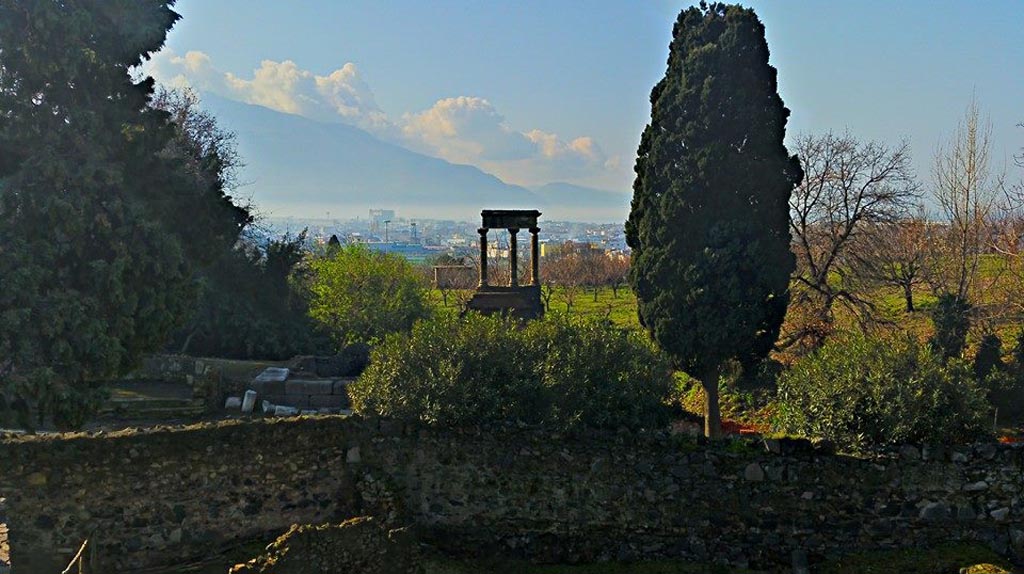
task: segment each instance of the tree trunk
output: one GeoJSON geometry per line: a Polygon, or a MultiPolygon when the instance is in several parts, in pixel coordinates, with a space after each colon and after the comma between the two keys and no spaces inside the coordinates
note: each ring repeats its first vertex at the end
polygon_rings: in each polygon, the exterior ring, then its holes
{"type": "Polygon", "coordinates": [[[903,285],[906,308],[906,312],[911,313],[915,311],[914,305],[913,298],[912,286],[908,284],[903,285]]]}
{"type": "Polygon", "coordinates": [[[595,287],[593,293],[593,302],[595,303],[598,301],[599,287],[595,287]]]}
{"type": "Polygon", "coordinates": [[[702,378],[701,382],[705,397],[704,406],[704,434],[708,439],[717,440],[722,438],[721,418],[719,404],[719,390],[718,386],[719,378],[718,368],[708,370],[702,378]]]}

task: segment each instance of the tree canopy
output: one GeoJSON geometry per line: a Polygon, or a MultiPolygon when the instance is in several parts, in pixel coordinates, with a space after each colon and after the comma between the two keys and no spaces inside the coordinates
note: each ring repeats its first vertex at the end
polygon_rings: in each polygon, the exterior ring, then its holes
{"type": "Polygon", "coordinates": [[[717,397],[718,372],[725,361],[736,358],[749,364],[767,355],[776,340],[788,303],[788,282],[795,263],[790,250],[788,199],[803,175],[797,158],[788,153],[783,143],[788,112],[777,92],[776,69],[768,64],[769,53],[762,24],[752,10],[733,5],[705,4],[682,11],[674,27],[666,75],[651,91],[651,121],[640,137],[631,211],[626,227],[627,241],[634,253],[629,282],[637,295],[640,322],[679,366],[702,381],[707,399],[705,433],[715,437],[719,432],[717,397]]]}
{"type": "Polygon", "coordinates": [[[339,345],[361,342],[374,343],[382,341],[388,333],[409,330],[416,321],[429,315],[425,283],[407,261],[399,255],[372,250],[360,244],[350,244],[332,249],[310,258],[310,315],[327,330],[339,345]]]}
{"type": "Polygon", "coordinates": [[[60,427],[77,427],[97,401],[97,382],[131,368],[141,352],[157,348],[188,313],[194,297],[193,269],[209,262],[218,245],[234,244],[243,216],[215,182],[205,182],[181,167],[184,150],[175,146],[176,129],[167,112],[150,107],[153,79],[134,79],[129,72],[163,44],[167,32],[178,19],[171,0],[110,0],[102,2],[21,2],[0,0],[0,361],[0,392],[23,412],[32,410],[40,421],[48,413],[60,427]]]}

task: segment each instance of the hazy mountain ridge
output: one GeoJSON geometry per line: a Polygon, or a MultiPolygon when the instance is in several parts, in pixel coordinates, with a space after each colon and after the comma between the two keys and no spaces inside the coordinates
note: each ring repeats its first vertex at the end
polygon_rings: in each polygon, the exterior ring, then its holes
{"type": "Polygon", "coordinates": [[[201,105],[216,116],[221,126],[236,133],[240,153],[245,164],[240,179],[248,184],[240,190],[242,195],[250,195],[259,209],[277,215],[319,215],[329,211],[336,216],[364,215],[370,207],[395,209],[407,216],[449,218],[476,218],[481,208],[538,208],[549,218],[577,220],[613,221],[625,219],[629,202],[628,195],[562,183],[553,183],[531,189],[509,184],[473,166],[453,164],[382,140],[361,129],[340,123],[325,123],[203,93],[201,105]]]}

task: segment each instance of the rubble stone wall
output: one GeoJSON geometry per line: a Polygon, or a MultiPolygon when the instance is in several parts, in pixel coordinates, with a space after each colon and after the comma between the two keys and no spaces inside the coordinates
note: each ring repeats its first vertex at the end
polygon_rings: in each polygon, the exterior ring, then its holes
{"type": "Polygon", "coordinates": [[[794,552],[808,554],[811,563],[825,555],[857,550],[927,545],[957,539],[976,539],[1009,556],[1024,557],[1024,448],[992,444],[952,448],[905,448],[865,460],[806,451],[779,453],[742,445],[703,447],[666,435],[603,434],[563,435],[524,430],[441,432],[407,427],[392,422],[333,416],[223,423],[96,435],[0,438],[0,495],[7,498],[13,574],[47,573],[87,537],[95,541],[103,572],[122,572],[204,556],[235,540],[282,534],[291,524],[337,522],[354,515],[373,514],[399,527],[412,522],[421,537],[457,555],[499,555],[548,561],[660,558],[678,558],[759,568],[790,563],[794,552]]]}

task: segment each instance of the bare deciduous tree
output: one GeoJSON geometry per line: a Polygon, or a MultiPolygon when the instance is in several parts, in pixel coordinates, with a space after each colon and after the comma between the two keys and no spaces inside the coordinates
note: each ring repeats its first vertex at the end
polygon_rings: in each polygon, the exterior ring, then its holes
{"type": "Polygon", "coordinates": [[[906,312],[915,312],[914,289],[924,283],[934,229],[923,213],[897,221],[873,223],[867,226],[848,257],[855,279],[867,287],[886,286],[898,288],[902,292],[906,312]]]}
{"type": "Polygon", "coordinates": [[[905,141],[893,147],[879,142],[861,142],[848,133],[841,135],[828,133],[820,136],[805,135],[798,138],[796,147],[806,175],[790,198],[791,222],[797,265],[792,303],[803,311],[797,315],[805,317],[813,329],[790,324],[783,341],[784,345],[800,342],[811,336],[810,348],[820,345],[834,319],[834,305],[839,302],[863,320],[870,316],[871,302],[856,291],[856,282],[850,277],[849,252],[867,226],[899,221],[914,203],[920,192],[912,169],[909,146],[905,141]]]}
{"type": "Polygon", "coordinates": [[[941,249],[941,256],[936,258],[935,267],[931,280],[935,292],[954,295],[964,301],[971,301],[971,291],[977,277],[981,255],[991,243],[989,225],[998,199],[1003,188],[1003,175],[993,170],[990,164],[991,138],[991,122],[981,118],[976,100],[972,100],[951,138],[939,145],[934,156],[932,193],[945,219],[946,232],[938,244],[941,249]]]}
{"type": "Polygon", "coordinates": [[[566,313],[570,312],[584,284],[585,278],[585,265],[583,259],[578,253],[570,252],[546,262],[545,274],[558,289],[566,306],[566,313]]]}
{"type": "Polygon", "coordinates": [[[208,177],[212,174],[220,178],[224,189],[230,191],[236,189],[242,185],[238,178],[240,170],[245,166],[238,152],[235,134],[218,125],[216,117],[200,107],[200,100],[197,94],[189,88],[173,89],[159,88],[154,95],[151,102],[152,107],[169,113],[173,122],[182,135],[173,144],[183,149],[174,150],[190,173],[198,179],[208,177]],[[203,163],[217,162],[213,170],[203,163]]]}
{"type": "MultiPolygon", "coordinates": [[[[1003,307],[1018,320],[1024,313],[1024,176],[1020,181],[1006,189],[1000,211],[1000,216],[992,225],[995,251],[1001,255],[1004,263],[1003,288],[999,290],[1004,297],[1003,307]]],[[[1021,152],[1014,156],[1014,162],[1019,168],[1024,168],[1024,147],[1021,152]]],[[[1017,126],[1024,128],[1024,122],[1017,126]]]]}
{"type": "Polygon", "coordinates": [[[991,225],[992,231],[993,248],[1001,257],[1001,288],[995,292],[1004,296],[1000,306],[1010,315],[1024,316],[1024,204],[1014,202],[1006,204],[1004,215],[991,225]]]}
{"type": "Polygon", "coordinates": [[[613,294],[613,298],[617,298],[619,289],[626,285],[630,264],[630,256],[625,254],[617,253],[613,253],[607,259],[605,265],[606,280],[608,285],[612,288],[613,294]]]}

